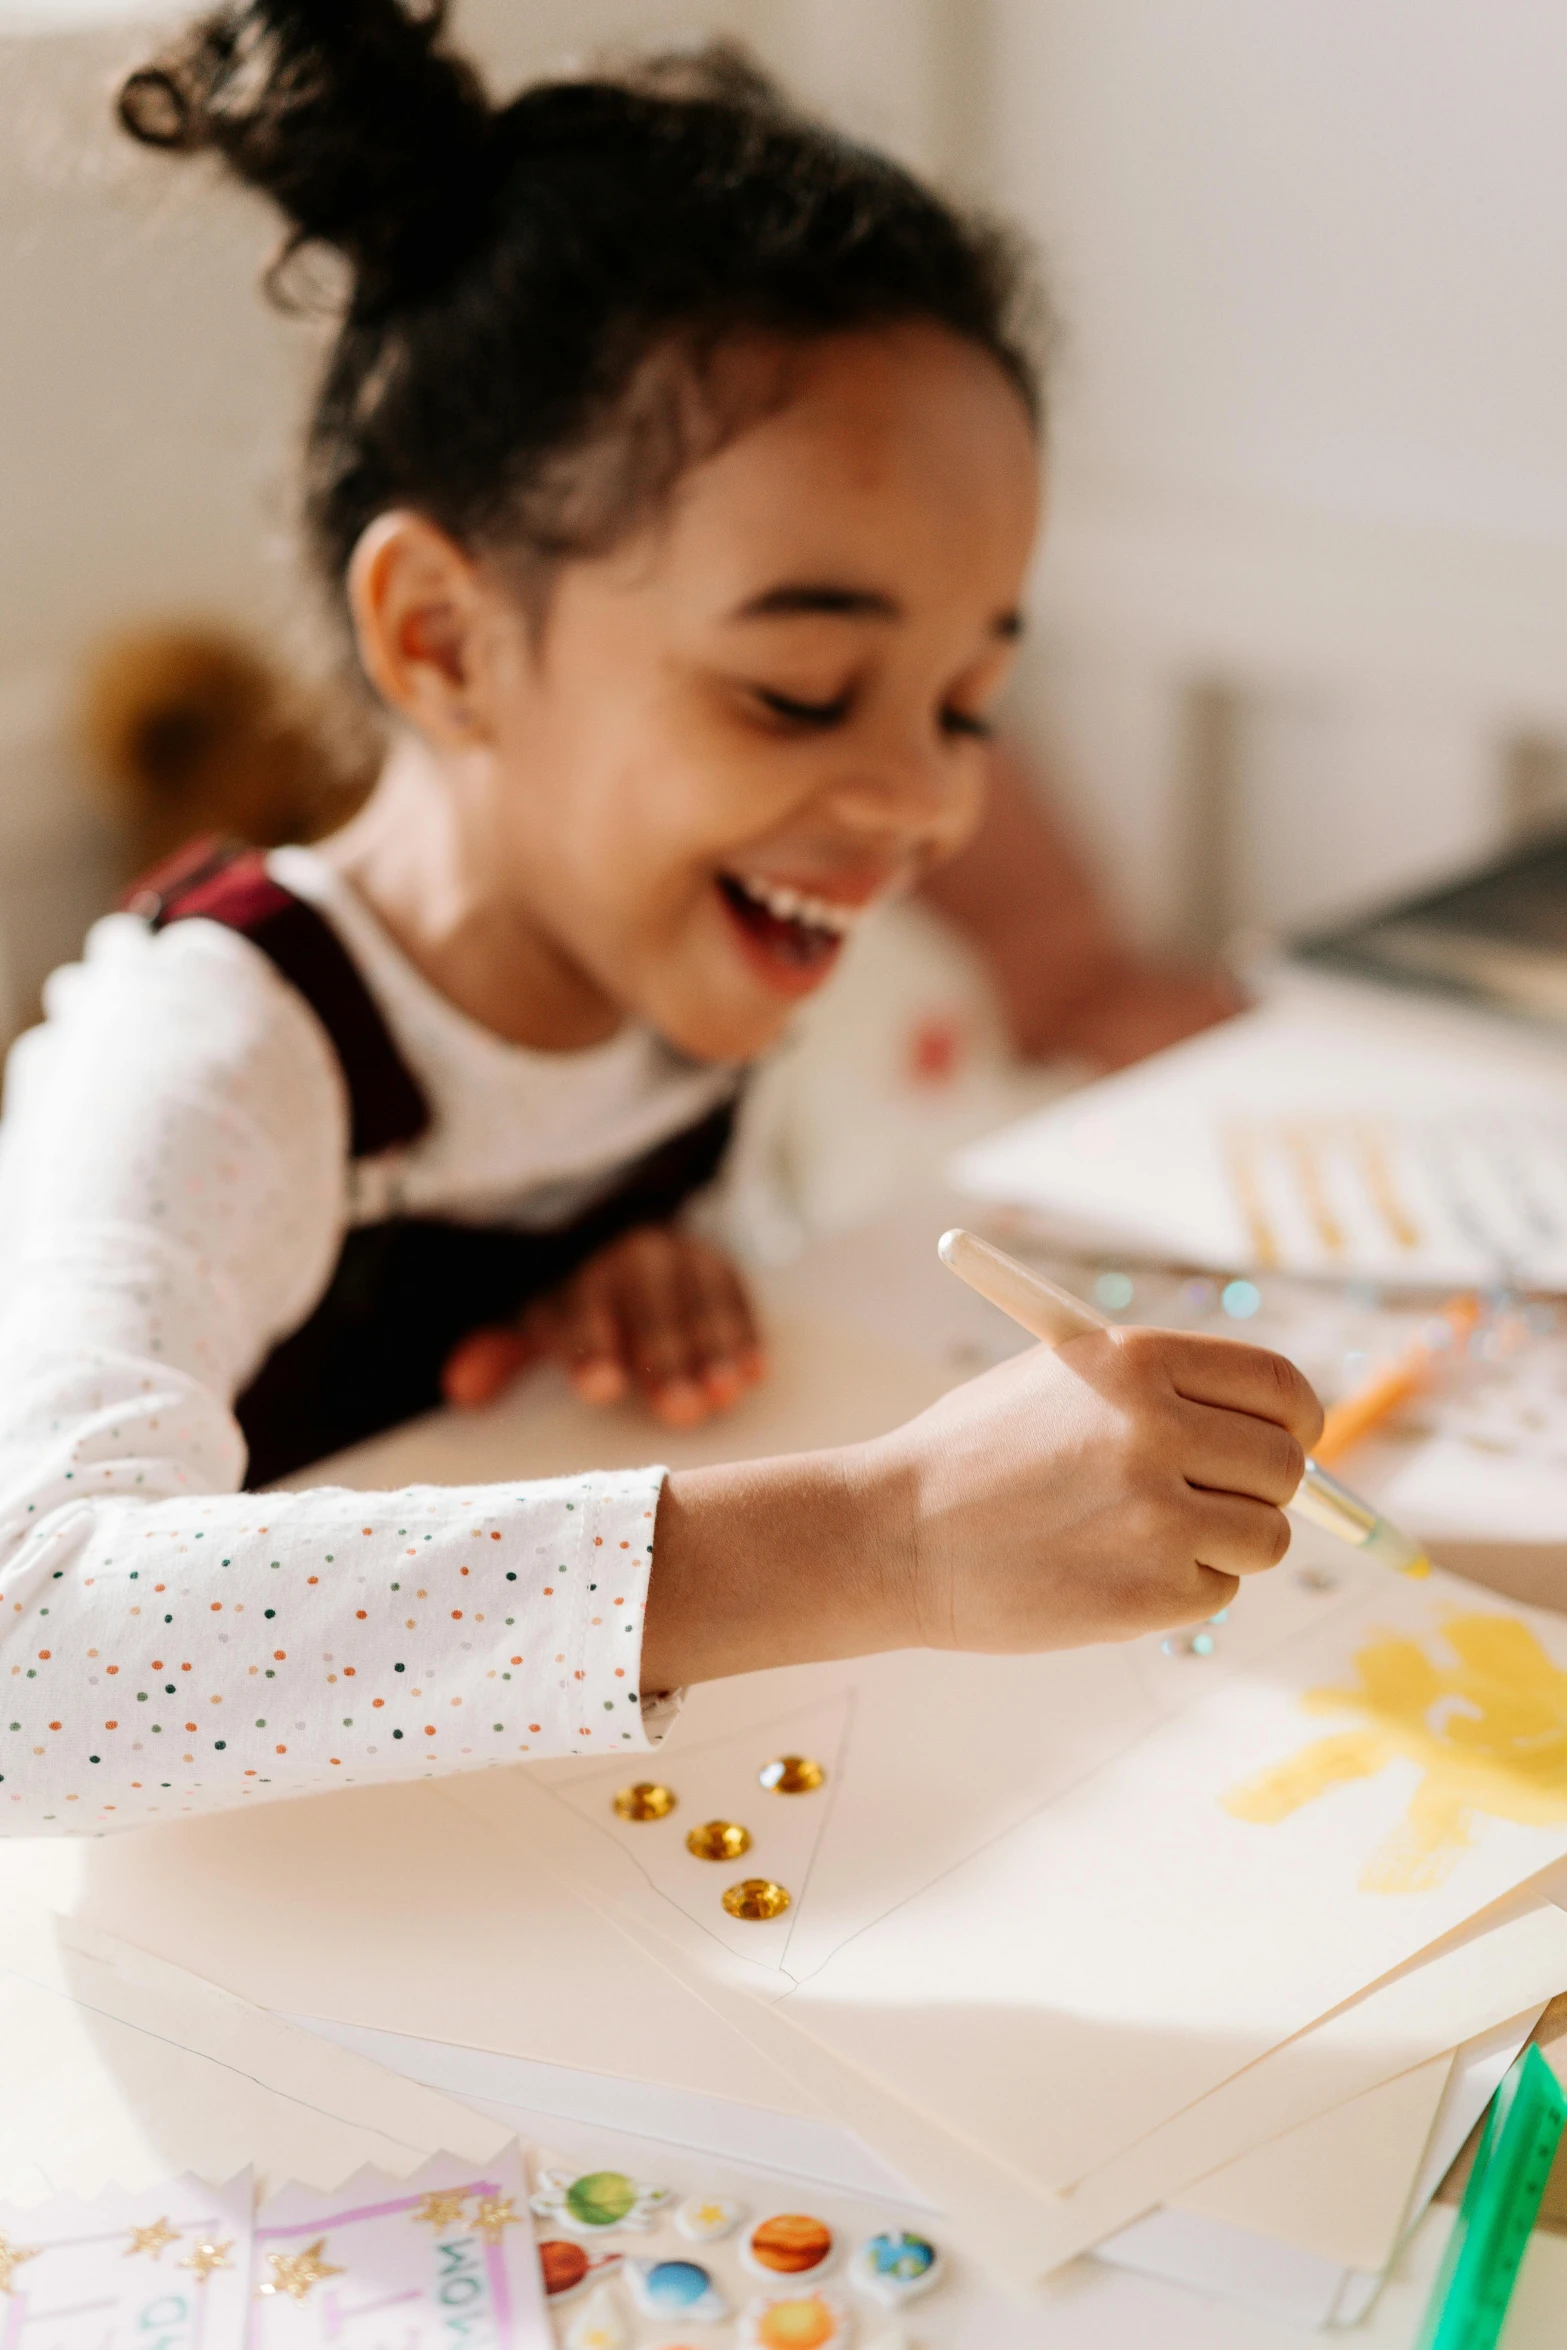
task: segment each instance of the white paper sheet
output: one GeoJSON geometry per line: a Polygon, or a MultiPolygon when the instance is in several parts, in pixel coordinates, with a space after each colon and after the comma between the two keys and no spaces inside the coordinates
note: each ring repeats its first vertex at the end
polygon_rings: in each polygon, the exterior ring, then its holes
{"type": "Polygon", "coordinates": [[[0,1846],[0,1903],[25,1881],[57,1905],[132,1943],[181,1961],[260,2007],[313,2014],[392,2031],[455,2040],[656,2086],[691,2087],[776,2112],[816,2113],[816,2104],[694,1993],[642,1959],[580,1896],[443,1801],[440,1781],[298,1799],[250,1813],[184,1820],[104,1839],[0,1846]]]}
{"type": "Polygon", "coordinates": [[[1144,2217],[1097,2248],[1094,2259],[1107,2266],[1166,2281],[1223,2302],[1232,2302],[1301,2329],[1318,2329],[1331,2322],[1346,2283],[1345,2267],[1297,2246],[1195,2214],[1163,2208],[1144,2217]]]}
{"type": "Polygon", "coordinates": [[[11,1901],[0,1912],[0,2195],[23,2207],[64,2191],[92,2197],[115,2185],[137,2193],[185,2171],[219,2180],[253,2164],[263,2179],[292,2178],[332,2186],[369,2160],[393,2175],[405,2173],[443,2147],[480,2159],[504,2142],[504,2134],[463,2108],[316,2041],[190,1973],[81,1924],[11,1901]]]}
{"type": "MultiPolygon", "coordinates": [[[[1460,1667],[1449,1640],[1503,1643],[1502,1675],[1537,1673],[1542,1702],[1567,1723],[1567,1624],[1509,1608],[1449,1577],[1411,1584],[1329,1552],[1336,1592],[1315,1595],[1279,1575],[1244,1592],[1211,1681],[1144,1648],[1029,1660],[873,1659],[856,1674],[768,1675],[698,1693],[660,1759],[660,1775],[678,1791],[681,1755],[728,1749],[737,1818],[767,1826],[754,1774],[776,1744],[772,1696],[854,1685],[854,1727],[836,1769],[834,1803],[792,1925],[761,1928],[750,1952],[710,1924],[707,1962],[738,1984],[787,2001],[789,2015],[840,2057],[1044,2189],[1066,2189],[1567,1852],[1567,1805],[1500,1776],[1471,1782],[1453,1712],[1482,1706],[1494,1731],[1512,1697],[1460,1667]],[[1393,1668],[1431,1686],[1407,1724],[1368,1715],[1357,1697],[1393,1668]],[[1004,1770],[997,1750],[1020,1711],[1035,1729],[1031,1756],[1004,1770]],[[1271,1772],[1296,1775],[1303,1799],[1269,1822],[1271,1772]],[[997,1660],[1018,1673],[1004,1700],[983,1712],[978,1692],[997,1660]],[[957,1740],[930,1738],[935,1719],[966,1726],[957,1740]],[[1420,1723],[1446,1687],[1434,1736],[1420,1723]],[[1366,1776],[1343,1777],[1347,1754],[1366,1762],[1366,1776]],[[1155,1696],[1154,1660],[1174,1676],[1155,1696]]],[[[532,1773],[582,1823],[565,1862],[653,1931],[683,1913],[659,1880],[679,1863],[679,1818],[629,1828],[616,1821],[604,1773],[532,1773]]],[[[505,1781],[449,1783],[482,1816],[505,1816],[505,1781]]]]}
{"type": "Polygon", "coordinates": [[[1174,2210],[1308,2251],[1337,2268],[1383,2269],[1391,2259],[1408,2214],[1413,2187],[1454,2069],[1454,2057],[1445,2053],[1251,2151],[1184,2190],[1173,2201],[1174,2210]]]}
{"type": "MultiPolygon", "coordinates": [[[[1505,2074],[1526,2043],[1544,2009],[1534,2006],[1456,2050],[1446,2090],[1409,2198],[1402,2234],[1405,2241],[1422,2223],[1432,2200],[1472,2129],[1476,2126],[1505,2074]]],[[[1347,2276],[1333,2312],[1333,2322],[1340,2326],[1356,2325],[1364,2319],[1384,2281],[1382,2273],[1354,2272],[1347,2276]]]]}
{"type": "Polygon", "coordinates": [[[1372,2305],[1408,2227],[1417,2225],[1448,2166],[1541,2012],[1533,2009],[1465,2046],[1282,2137],[1096,2247],[1094,2258],[1311,2326],[1358,2324],[1372,2305]]]}
{"type": "MultiPolygon", "coordinates": [[[[639,1915],[635,1938],[648,1955],[699,1989],[724,2023],[749,2036],[768,2058],[907,2177],[931,2205],[946,2211],[974,2254],[1022,2292],[1048,2267],[1093,2244],[1184,2186],[1252,2147],[1431,2056],[1548,1993],[1567,1968],[1562,1912],[1527,1893],[1507,1908],[1465,1929],[1449,1944],[1224,2084],[1066,2198],[1044,2194],[993,2153],[940,2127],[926,2112],[842,2059],[792,2020],[791,2003],[760,2000],[737,1985],[701,1931],[665,1904],[656,1928],[639,1915]]],[[[581,1866],[575,1828],[524,1773],[447,1783],[442,1800],[492,1821],[538,1876],[581,1866]]],[[[602,1881],[591,1895],[610,1923],[630,1932],[632,1916],[602,1881]]]]}
{"type": "Polygon", "coordinates": [[[975,1198],[1030,1209],[1064,1238],[1169,1260],[1235,1270],[1244,1266],[1452,1287],[1498,1281],[1548,1288],[1567,1286],[1567,1074],[1558,1048],[1517,1028],[1467,1012],[1299,973],[1275,979],[1256,1010],[1069,1098],[959,1154],[952,1179],[975,1198]]]}
{"type": "Polygon", "coordinates": [[[1531,2008],[1471,2040],[1456,2052],[1453,2071],[1433,2127],[1421,2168],[1412,2187],[1408,2219],[1413,2222],[1430,2202],[1544,2012],[1544,2005],[1531,2008]]]}

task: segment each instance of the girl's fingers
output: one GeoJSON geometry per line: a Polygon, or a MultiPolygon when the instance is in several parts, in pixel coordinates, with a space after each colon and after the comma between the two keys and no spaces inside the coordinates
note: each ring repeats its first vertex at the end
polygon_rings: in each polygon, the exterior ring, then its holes
{"type": "Polygon", "coordinates": [[[1281,1511],[1265,1503],[1232,1493],[1206,1492],[1193,1494],[1192,1555],[1200,1565],[1226,1575],[1245,1576],[1275,1567],[1288,1551],[1291,1535],[1290,1523],[1281,1511]]]}
{"type": "Polygon", "coordinates": [[[730,1264],[717,1250],[697,1243],[690,1244],[685,1266],[692,1343],[699,1374],[714,1406],[725,1409],[764,1374],[765,1364],[760,1337],[744,1287],[730,1264]]]}
{"type": "Polygon", "coordinates": [[[475,1331],[452,1352],[442,1378],[446,1400],[467,1409],[488,1402],[527,1364],[548,1355],[561,1362],[578,1397],[600,1405],[620,1400],[634,1379],[657,1416],[673,1427],[691,1426],[734,1402],[766,1369],[759,1336],[743,1286],[721,1252],[684,1234],[649,1227],[627,1235],[589,1262],[560,1292],[534,1303],[516,1325],[475,1331]]]}
{"type": "Polygon", "coordinates": [[[625,1394],[628,1381],[628,1349],[610,1282],[595,1276],[591,1266],[545,1308],[550,1329],[549,1350],[563,1364],[574,1392],[584,1401],[601,1405],[618,1401],[625,1394]]]}
{"type": "Polygon", "coordinates": [[[651,1228],[629,1236],[617,1254],[616,1283],[620,1317],[629,1341],[634,1374],[656,1416],[675,1428],[695,1425],[708,1415],[709,1406],[694,1345],[684,1268],[685,1243],[665,1231],[651,1228]]]}
{"type": "Polygon", "coordinates": [[[1279,1424],[1237,1412],[1184,1402],[1179,1404],[1181,1464],[1187,1483],[1202,1489],[1246,1495],[1281,1508],[1293,1498],[1304,1472],[1305,1454],[1297,1438],[1279,1424]]]}
{"type": "Polygon", "coordinates": [[[519,1326],[493,1326],[472,1332],[454,1348],[443,1366],[442,1391],[445,1402],[458,1409],[476,1409],[494,1400],[528,1363],[536,1358],[538,1349],[519,1326]]]}
{"type": "Polygon", "coordinates": [[[1127,1336],[1146,1351],[1156,1351],[1177,1394],[1191,1402],[1242,1413],[1287,1430],[1306,1451],[1321,1433],[1323,1409],[1304,1375],[1284,1357],[1243,1342],[1175,1333],[1136,1331],[1127,1336]]]}

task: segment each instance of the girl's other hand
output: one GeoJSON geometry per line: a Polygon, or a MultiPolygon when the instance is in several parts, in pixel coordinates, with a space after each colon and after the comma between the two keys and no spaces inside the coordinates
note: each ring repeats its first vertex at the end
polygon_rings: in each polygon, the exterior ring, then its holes
{"type": "Polygon", "coordinates": [[[514,1324],[473,1331],[453,1351],[444,1367],[443,1391],[448,1404],[472,1409],[491,1401],[524,1369],[549,1358],[561,1362],[577,1395],[588,1403],[609,1404],[636,1390],[655,1417],[674,1429],[691,1427],[731,1406],[766,1374],[765,1353],[749,1298],[733,1266],[719,1250],[676,1227],[648,1225],[627,1232],[593,1257],[560,1289],[531,1305],[514,1324]]]}

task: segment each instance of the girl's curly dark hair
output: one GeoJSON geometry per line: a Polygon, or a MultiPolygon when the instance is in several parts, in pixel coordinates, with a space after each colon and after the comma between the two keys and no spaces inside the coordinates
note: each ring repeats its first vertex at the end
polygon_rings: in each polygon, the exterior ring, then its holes
{"type": "Polygon", "coordinates": [[[334,247],[350,267],[353,288],[319,391],[307,445],[307,515],[318,559],[336,584],[365,525],[390,506],[416,508],[468,549],[541,565],[611,546],[655,506],[694,455],[733,427],[713,397],[709,361],[734,337],[762,332],[787,342],[897,321],[929,320],[989,354],[1037,418],[1039,395],[1028,322],[1040,307],[1010,239],[948,205],[901,168],[794,111],[744,53],[725,43],[651,59],[624,73],[543,82],[494,108],[473,67],[445,44],[445,0],[231,0],[123,85],[119,119],[138,141],[184,154],[210,149],[283,211],[288,235],[269,282],[282,298],[284,264],[304,245],[334,247]]]}

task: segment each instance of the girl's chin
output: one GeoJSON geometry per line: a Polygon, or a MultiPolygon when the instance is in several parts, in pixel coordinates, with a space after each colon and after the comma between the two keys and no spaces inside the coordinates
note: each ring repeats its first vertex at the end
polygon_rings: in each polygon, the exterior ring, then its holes
{"type": "Polygon", "coordinates": [[[759,1059],[777,1045],[788,1032],[792,1011],[809,989],[784,990],[758,985],[758,974],[736,972],[733,957],[726,954],[723,967],[715,973],[710,964],[700,987],[681,987],[679,1002],[667,1001],[664,1007],[649,1006],[650,1022],[676,1050],[696,1061],[714,1064],[743,1064],[759,1059]]]}

